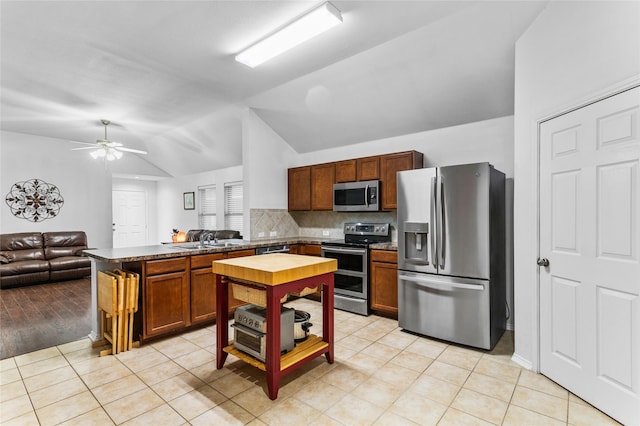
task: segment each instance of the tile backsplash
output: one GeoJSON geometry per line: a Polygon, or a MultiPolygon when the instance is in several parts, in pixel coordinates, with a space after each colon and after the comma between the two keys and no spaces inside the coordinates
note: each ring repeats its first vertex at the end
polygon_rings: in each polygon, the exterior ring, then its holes
{"type": "Polygon", "coordinates": [[[396,212],[356,213],[348,213],[328,211],[290,212],[285,209],[250,209],[250,215],[251,225],[250,240],[274,238],[270,236],[272,232],[276,232],[275,238],[300,237],[307,237],[321,239],[336,239],[344,237],[343,230],[344,223],[368,222],[379,223],[391,223],[391,241],[397,241],[396,212]],[[264,236],[259,236],[262,232],[264,236]]]}

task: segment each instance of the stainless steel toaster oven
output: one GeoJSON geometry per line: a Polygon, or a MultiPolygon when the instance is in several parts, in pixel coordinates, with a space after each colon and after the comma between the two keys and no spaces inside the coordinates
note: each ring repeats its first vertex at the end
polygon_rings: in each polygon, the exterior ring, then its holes
{"type": "MultiPolygon", "coordinates": [[[[234,346],[238,349],[253,356],[262,362],[266,362],[266,337],[267,331],[266,308],[255,305],[244,305],[236,309],[234,316],[235,323],[231,325],[234,329],[234,346]]],[[[294,334],[295,310],[291,308],[281,307],[281,321],[280,325],[281,347],[280,354],[290,352],[295,346],[294,334]]]]}

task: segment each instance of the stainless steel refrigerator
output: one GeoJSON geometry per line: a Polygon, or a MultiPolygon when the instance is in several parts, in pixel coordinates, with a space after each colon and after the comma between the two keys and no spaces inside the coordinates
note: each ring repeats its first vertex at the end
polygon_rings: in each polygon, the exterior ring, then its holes
{"type": "Polygon", "coordinates": [[[398,244],[398,306],[399,326],[408,331],[470,346],[486,349],[492,349],[504,331],[506,322],[505,259],[505,176],[488,163],[479,163],[397,172],[398,206],[397,210],[398,244]]]}

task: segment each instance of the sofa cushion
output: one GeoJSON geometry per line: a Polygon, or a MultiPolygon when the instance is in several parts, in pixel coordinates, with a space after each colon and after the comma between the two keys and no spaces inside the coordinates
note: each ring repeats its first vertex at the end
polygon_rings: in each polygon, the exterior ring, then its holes
{"type": "Polygon", "coordinates": [[[35,260],[45,260],[42,233],[14,233],[12,234],[0,234],[0,254],[11,262],[35,260]]]}
{"type": "Polygon", "coordinates": [[[4,264],[0,264],[0,276],[4,277],[13,275],[28,274],[40,272],[49,271],[50,266],[48,261],[44,260],[25,260],[21,261],[17,261],[4,264]]]}
{"type": "Polygon", "coordinates": [[[86,234],[81,231],[70,231],[66,232],[49,232],[43,233],[43,238],[45,250],[45,255],[46,259],[52,259],[60,257],[75,256],[82,256],[82,250],[87,249],[87,241],[86,234]]]}
{"type": "Polygon", "coordinates": [[[86,257],[74,256],[63,256],[50,259],[49,260],[50,267],[51,271],[55,271],[62,270],[80,268],[90,268],[91,264],[90,259],[86,257]]]}

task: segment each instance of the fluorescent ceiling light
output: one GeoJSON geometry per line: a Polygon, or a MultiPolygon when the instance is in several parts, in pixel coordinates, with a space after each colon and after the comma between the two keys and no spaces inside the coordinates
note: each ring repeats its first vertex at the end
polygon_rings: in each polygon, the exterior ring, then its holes
{"type": "Polygon", "coordinates": [[[310,39],[324,32],[342,22],[342,17],[340,11],[328,2],[326,2],[285,26],[279,30],[248,48],[240,53],[234,59],[252,68],[310,39]]]}

